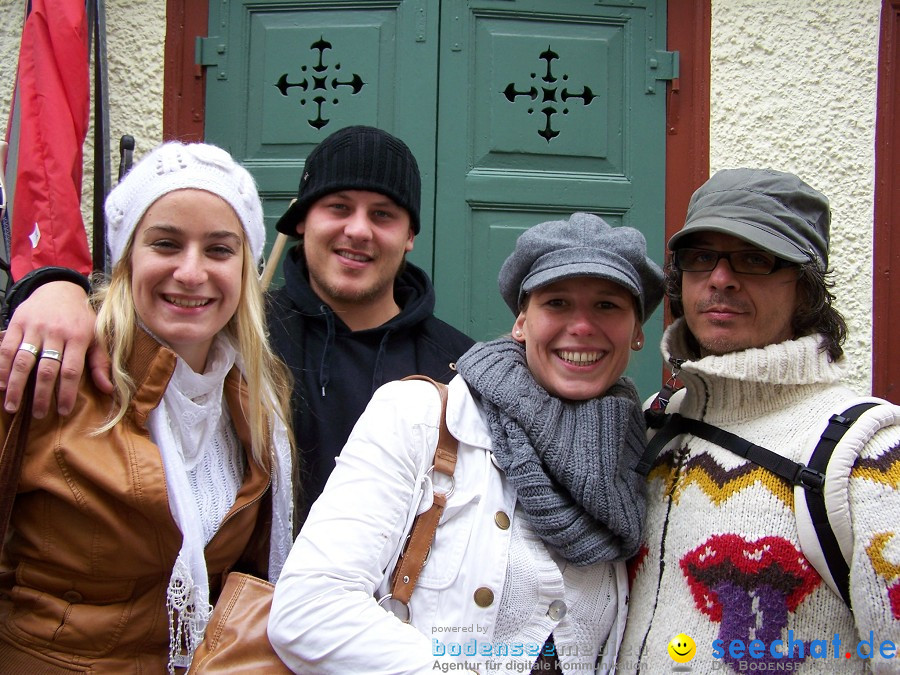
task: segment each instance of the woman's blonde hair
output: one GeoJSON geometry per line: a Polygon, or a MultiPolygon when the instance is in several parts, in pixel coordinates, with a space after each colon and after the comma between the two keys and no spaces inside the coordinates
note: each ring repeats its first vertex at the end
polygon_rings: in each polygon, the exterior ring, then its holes
{"type": "MultiPolygon", "coordinates": [[[[249,409],[244,411],[249,424],[252,446],[250,455],[259,464],[264,450],[270,448],[271,432],[270,410],[284,423],[294,448],[290,413],[291,379],[288,369],[272,351],[268,343],[262,291],[251,251],[245,237],[243,247],[241,295],[236,312],[222,330],[232,339],[243,362],[243,375],[248,396],[249,409]]],[[[132,291],[132,253],[134,241],[133,235],[115,266],[107,283],[100,284],[91,299],[98,312],[96,338],[110,351],[115,404],[109,419],[96,433],[105,433],[125,417],[135,392],[135,384],[127,368],[139,327],[132,291]]]]}

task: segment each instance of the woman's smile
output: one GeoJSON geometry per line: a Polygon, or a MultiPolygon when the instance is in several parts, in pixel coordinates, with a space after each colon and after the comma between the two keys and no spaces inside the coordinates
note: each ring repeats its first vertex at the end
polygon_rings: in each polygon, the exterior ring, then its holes
{"type": "Polygon", "coordinates": [[[241,223],[231,206],[220,197],[202,190],[186,189],[169,192],[151,205],[137,227],[131,259],[133,295],[137,314],[150,331],[169,346],[196,371],[203,372],[208,351],[216,334],[226,326],[236,311],[240,300],[245,240],[241,223]]]}
{"type": "Polygon", "coordinates": [[[632,343],[643,334],[637,317],[634,297],[629,290],[611,281],[596,277],[574,277],[560,280],[538,288],[530,293],[514,327],[513,338],[525,344],[527,363],[537,382],[553,395],[570,400],[584,400],[600,396],[621,377],[628,364],[632,343]]]}

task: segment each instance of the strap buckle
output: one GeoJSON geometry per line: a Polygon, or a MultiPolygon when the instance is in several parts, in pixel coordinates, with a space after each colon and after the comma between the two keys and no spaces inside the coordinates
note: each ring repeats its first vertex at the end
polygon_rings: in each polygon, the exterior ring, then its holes
{"type": "Polygon", "coordinates": [[[840,414],[835,414],[830,417],[829,423],[838,424],[848,428],[852,425],[855,420],[840,414]]]}
{"type": "Polygon", "coordinates": [[[825,481],[825,474],[809,467],[801,465],[793,484],[800,485],[806,489],[819,494],[822,494],[825,481]]]}

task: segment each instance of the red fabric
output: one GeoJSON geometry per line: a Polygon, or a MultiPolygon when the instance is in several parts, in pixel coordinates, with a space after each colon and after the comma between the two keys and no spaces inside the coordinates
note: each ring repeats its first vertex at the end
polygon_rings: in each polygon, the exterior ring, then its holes
{"type": "Polygon", "coordinates": [[[12,239],[10,248],[13,280],[17,280],[33,269],[47,265],[67,266],[90,274],[92,263],[80,207],[82,176],[82,148],[88,127],[90,104],[89,62],[87,44],[88,28],[84,0],[31,0],[31,11],[25,19],[20,49],[16,94],[20,109],[17,146],[9,151],[18,153],[12,207],[12,239]]]}

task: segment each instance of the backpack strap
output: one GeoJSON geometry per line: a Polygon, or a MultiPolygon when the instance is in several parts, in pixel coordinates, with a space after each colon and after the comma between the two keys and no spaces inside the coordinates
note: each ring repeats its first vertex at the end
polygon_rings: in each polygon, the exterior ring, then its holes
{"type": "Polygon", "coordinates": [[[650,441],[635,470],[646,476],[657,456],[672,439],[681,434],[690,434],[722,447],[763,467],[803,490],[796,491],[794,508],[803,553],[829,586],[850,606],[849,585],[849,566],[840,546],[827,510],[824,489],[828,465],[841,439],[862,414],[879,403],[875,401],[866,401],[852,406],[840,414],[832,415],[810,456],[807,464],[792,461],[774,452],[706,422],[683,417],[678,413],[667,414],[663,425],[650,441]],[[797,509],[805,508],[808,512],[819,550],[810,550],[810,540],[803,530],[806,520],[798,517],[797,509]]]}
{"type": "MultiPolygon", "coordinates": [[[[804,500],[827,570],[823,570],[817,560],[805,550],[807,557],[820,574],[838,593],[848,607],[851,606],[849,592],[849,566],[842,552],[833,527],[828,515],[824,493],[820,490],[816,492],[807,491],[804,500]]],[[[840,414],[832,415],[809,459],[809,468],[825,474],[836,447],[853,423],[866,411],[878,404],[872,400],[852,406],[840,414]]],[[[795,509],[802,508],[797,502],[795,497],[795,509]]]]}
{"type": "Polygon", "coordinates": [[[663,426],[651,440],[634,470],[641,474],[647,475],[655,459],[664,446],[676,436],[687,433],[703,439],[720,446],[765,468],[788,481],[792,485],[799,485],[810,491],[821,493],[825,480],[824,472],[818,471],[800,463],[795,462],[761,446],[752,443],[741,437],[705,422],[684,417],[677,413],[670,413],[663,426]]]}
{"type": "MultiPolygon", "coordinates": [[[[671,440],[684,432],[683,427],[678,420],[673,419],[677,413],[660,415],[656,414],[654,420],[658,425],[658,431],[648,442],[646,447],[634,469],[640,475],[647,476],[658,455],[671,440]]],[[[649,428],[651,419],[647,419],[649,428]]],[[[683,419],[679,414],[678,418],[683,419]]]]}
{"type": "Polygon", "coordinates": [[[657,429],[661,428],[665,422],[667,417],[666,410],[674,395],[684,388],[678,378],[684,359],[672,359],[670,361],[672,366],[671,375],[644,411],[645,419],[648,428],[657,429]]]}
{"type": "Polygon", "coordinates": [[[382,597],[377,603],[384,606],[406,623],[411,622],[412,614],[409,602],[420,574],[427,560],[439,523],[448,499],[453,492],[455,484],[453,478],[457,460],[458,440],[453,437],[446,424],[446,411],[448,396],[448,386],[423,375],[413,375],[402,379],[406,380],[424,380],[434,385],[441,399],[440,428],[432,466],[428,471],[442,474],[449,479],[450,487],[446,490],[434,489],[432,506],[426,511],[416,516],[406,542],[391,577],[390,592],[382,597]]]}

